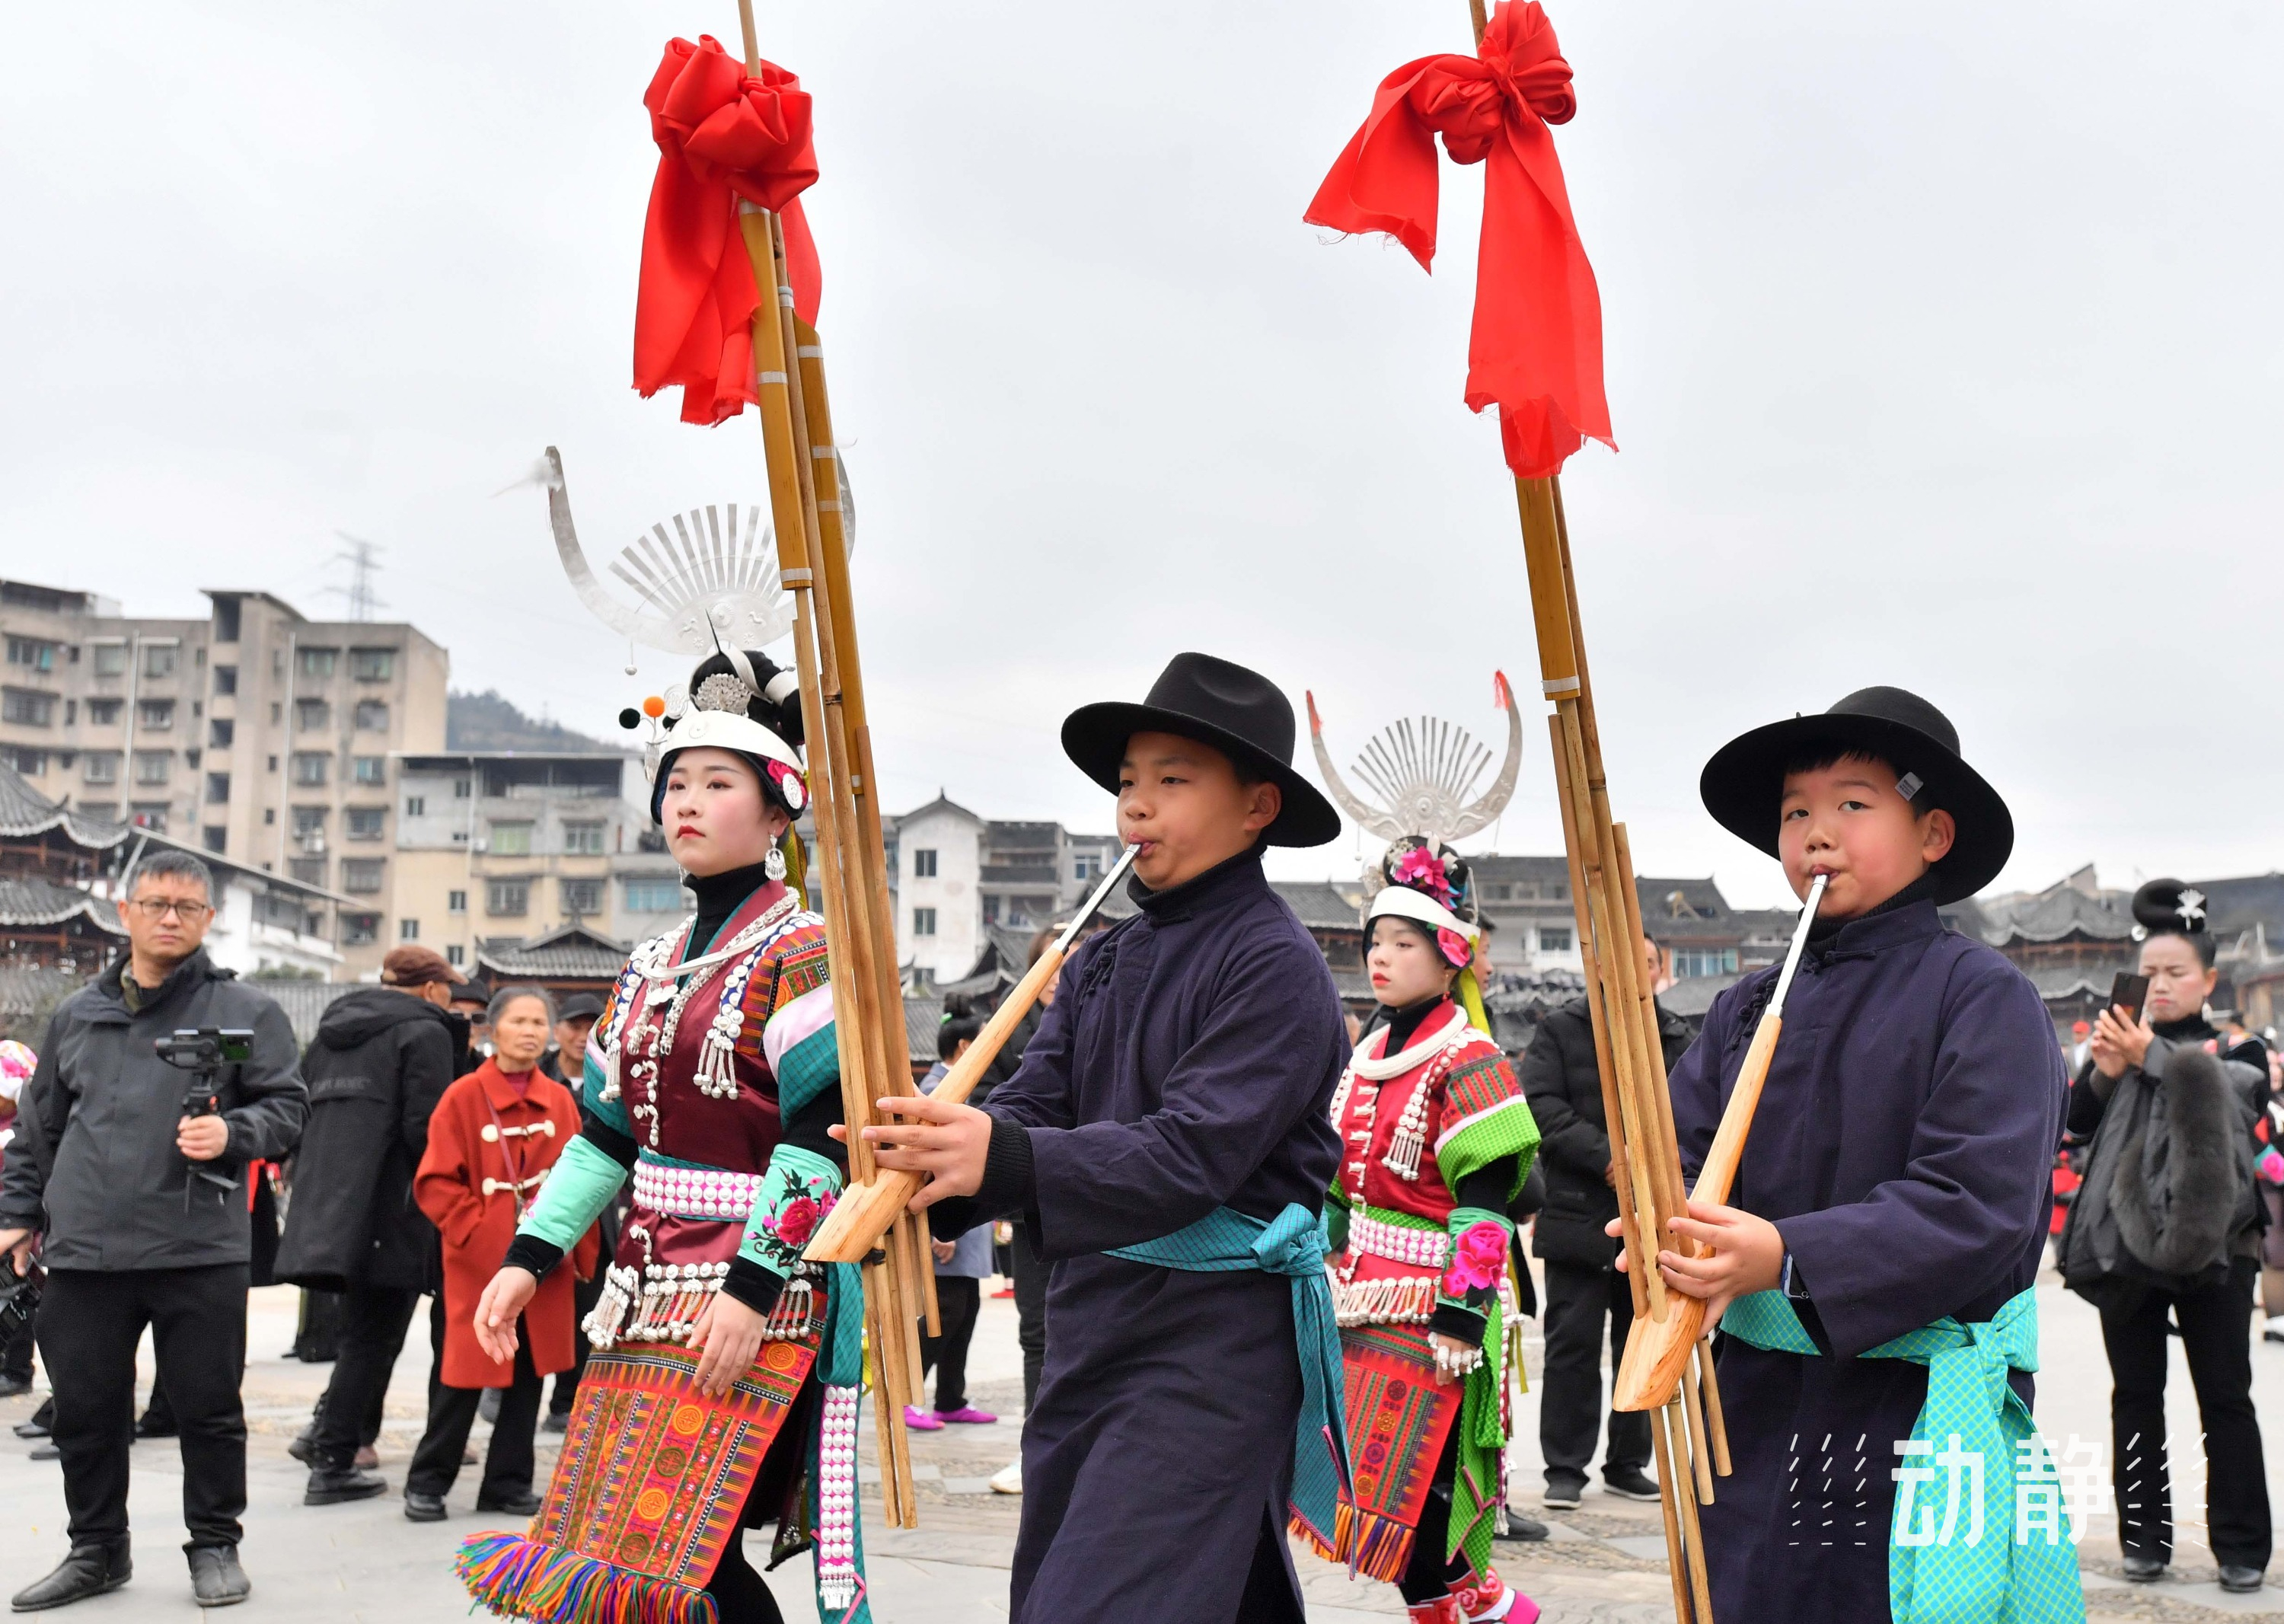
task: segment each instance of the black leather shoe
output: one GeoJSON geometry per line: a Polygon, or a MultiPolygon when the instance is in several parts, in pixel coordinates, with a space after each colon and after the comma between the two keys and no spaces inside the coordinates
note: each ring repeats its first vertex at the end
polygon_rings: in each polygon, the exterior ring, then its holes
{"type": "Polygon", "coordinates": [[[17,1397],[31,1391],[33,1383],[30,1376],[0,1376],[0,1399],[17,1397]]]}
{"type": "Polygon", "coordinates": [[[1643,1471],[1637,1467],[1606,1472],[1604,1481],[1605,1491],[1623,1498],[1642,1502],[1656,1502],[1662,1497],[1658,1484],[1643,1471]]]}
{"type": "Polygon", "coordinates": [[[2169,1564],[2163,1558],[2129,1552],[2124,1556],[2123,1568],[2126,1579],[2137,1582],[2152,1582],[2163,1579],[2169,1564]]]}
{"type": "Polygon", "coordinates": [[[409,1521],[426,1523],[444,1520],[448,1514],[445,1500],[442,1495],[423,1493],[408,1487],[404,1493],[403,1514],[409,1521]]]}
{"type": "Polygon", "coordinates": [[[2218,1581],[2222,1590],[2235,1593],[2253,1593],[2261,1589],[2264,1581],[2264,1571],[2251,1566],[2222,1564],[2218,1571],[2218,1581]]]}
{"type": "Polygon", "coordinates": [[[1510,1507],[1507,1516],[1507,1531],[1502,1534],[1495,1534],[1494,1538],[1513,1542],[1543,1542],[1550,1538],[1550,1530],[1546,1523],[1517,1512],[1510,1507]]]}
{"type": "Polygon", "coordinates": [[[16,1425],[12,1430],[16,1437],[26,1439],[45,1438],[50,1435],[53,1417],[53,1401],[51,1397],[43,1401],[28,1420],[16,1425]]]}
{"type": "Polygon", "coordinates": [[[500,1496],[479,1495],[474,1507],[479,1512],[497,1512],[526,1517],[536,1516],[541,1505],[539,1498],[528,1489],[512,1495],[500,1496]]]}
{"type": "Polygon", "coordinates": [[[29,1612],[66,1605],[121,1588],[132,1577],[129,1542],[123,1537],[113,1544],[74,1546],[61,1563],[43,1579],[17,1593],[12,1599],[12,1610],[17,1612],[29,1612]]]}
{"type": "Polygon", "coordinates": [[[544,1417],[540,1425],[540,1431],[551,1435],[563,1435],[567,1432],[568,1411],[561,1412],[551,1412],[544,1417]]]}
{"type": "Polygon", "coordinates": [[[345,1503],[372,1497],[385,1492],[387,1485],[380,1475],[356,1470],[321,1467],[311,1470],[305,1490],[303,1504],[312,1506],[345,1503]]]}
{"type": "Polygon", "coordinates": [[[29,1451],[27,1458],[34,1461],[56,1461],[60,1459],[60,1448],[51,1441],[42,1444],[29,1451]]]}
{"type": "Polygon", "coordinates": [[[250,1581],[239,1563],[236,1545],[186,1546],[195,1600],[201,1608],[225,1606],[245,1602],[250,1593],[250,1581]]]}
{"type": "Polygon", "coordinates": [[[171,1417],[164,1415],[155,1417],[147,1410],[134,1425],[133,1434],[136,1440],[175,1439],[179,1435],[178,1427],[171,1417]]]}
{"type": "Polygon", "coordinates": [[[288,1444],[287,1452],[291,1457],[305,1465],[313,1465],[314,1425],[297,1434],[288,1444]]]}

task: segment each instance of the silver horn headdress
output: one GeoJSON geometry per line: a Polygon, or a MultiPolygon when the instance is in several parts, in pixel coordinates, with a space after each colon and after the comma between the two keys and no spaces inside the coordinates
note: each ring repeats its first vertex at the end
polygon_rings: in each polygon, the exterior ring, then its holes
{"type": "Polygon", "coordinates": [[[1393,723],[1371,738],[1352,765],[1352,771],[1384,804],[1375,806],[1349,788],[1337,771],[1326,746],[1312,692],[1307,696],[1312,744],[1320,772],[1334,800],[1365,831],[1390,842],[1414,836],[1443,846],[1486,828],[1499,816],[1514,792],[1521,759],[1523,723],[1504,674],[1495,674],[1495,699],[1508,717],[1506,758],[1489,790],[1470,800],[1492,753],[1456,725],[1426,715],[1393,723]]]}

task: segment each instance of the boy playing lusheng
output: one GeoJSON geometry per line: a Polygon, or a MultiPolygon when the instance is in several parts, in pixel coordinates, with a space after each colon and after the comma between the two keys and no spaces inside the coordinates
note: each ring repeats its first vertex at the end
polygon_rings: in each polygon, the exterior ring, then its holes
{"type": "MultiPolygon", "coordinates": [[[[2012,848],[2012,820],[2001,798],[1959,754],[1955,730],[1930,704],[1897,688],[1874,688],[1733,740],[1704,769],[1700,792],[1718,822],[1779,861],[1796,895],[1828,877],[1729,1206],[1693,1203],[1672,1229],[1713,1248],[1706,1258],[1660,1252],[1663,1277],[1722,1317],[1718,1376],[1734,1470],[1701,1515],[1717,1618],[1770,1621],[2082,1619],[2074,1550],[2039,1533],[2016,1543],[2014,1476],[2036,1365],[2035,1278],[2047,1229],[2049,1167],[2061,1127],[2066,1087],[2052,1025],[2031,982],[1993,949],[1945,927],[1936,910],[1995,878],[2012,848]],[[1892,1550],[1898,1466],[1915,1472],[1914,1504],[1892,1550]],[[1982,1450],[1980,1519],[1968,1467],[1944,1454],[1982,1450]],[[1954,1519],[1944,1517],[1954,1469],[1962,1485],[1954,1519]],[[1948,1543],[1924,1539],[1938,1522],[1950,1526],[1948,1543]]],[[[1750,974],[1719,996],[1670,1082],[1680,1155],[1692,1177],[1705,1157],[1777,970],[1750,974]]]]}
{"type": "Polygon", "coordinates": [[[1120,835],[1138,850],[1130,893],[1139,910],[1075,953],[1021,1066],[981,1109],[914,1096],[881,1102],[906,1121],[864,1129],[883,1167],[932,1174],[914,1206],[934,1206],[940,1234],[1013,1212],[1052,1267],[1046,1367],[1023,1434],[1023,1514],[1012,1579],[1012,1624],[1226,1624],[1302,1618],[1284,1532],[1287,1512],[1329,1522],[1344,1466],[1340,1356],[1323,1265],[1319,1214],[1340,1153],[1327,1105],[1349,1052],[1338,996],[1320,949],[1262,874],[1263,845],[1318,846],[1338,834],[1337,813],[1289,764],[1295,728],[1289,702],[1262,676],[1223,660],[1186,653],[1173,660],[1142,705],[1088,705],[1064,723],[1065,750],[1089,777],[1118,794],[1120,835]]]}

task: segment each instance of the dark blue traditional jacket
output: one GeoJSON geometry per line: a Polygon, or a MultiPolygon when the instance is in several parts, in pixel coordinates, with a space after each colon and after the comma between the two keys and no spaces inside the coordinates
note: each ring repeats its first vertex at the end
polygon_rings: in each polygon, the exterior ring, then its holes
{"type": "MultiPolygon", "coordinates": [[[[986,1109],[1000,1121],[982,1206],[1015,1194],[1038,1251],[1052,1261],[1044,1370],[1023,1437],[1024,1511],[1013,1574],[1013,1624],[1226,1624],[1235,1617],[1256,1551],[1293,1576],[1283,1534],[1301,1384],[1288,1279],[1260,1272],[1187,1273],[1100,1254],[1170,1234],[1224,1205],[1267,1221],[1295,1202],[1319,1213],[1340,1153],[1327,1107],[1349,1053],[1340,1003],[1322,952],[1248,853],[1163,894],[1133,890],[1139,910],[1074,954],[1018,1071],[993,1091],[986,1109]],[[1010,1134],[1029,1171],[1010,1188],[1005,1165],[1010,1134]]],[[[939,1230],[974,1214],[939,1217],[939,1230]]]]}
{"type": "MultiPolygon", "coordinates": [[[[1941,1317],[1983,1322],[2034,1281],[2048,1228],[2050,1167],[2062,1123],[2067,1082],[2053,1025],[2031,982],[1995,950],[1946,928],[1923,899],[1849,922],[1808,951],[1787,1002],[1782,1031],[1730,1201],[1777,1224],[1811,1301],[1800,1314],[1825,1357],[1771,1352],[1723,1338],[1717,1366],[1734,1468],[1701,1516],[1717,1616],[1762,1620],[1886,1619],[1896,1442],[1908,1439],[1927,1391],[1924,1365],[1855,1355],[1941,1317]]],[[[1682,1161],[1693,1179],[1706,1155],[1777,971],[1748,975],[1715,1000],[1700,1038],[1671,1075],[1671,1095],[1682,1161]]],[[[2028,1401],[2030,1378],[2013,1378],[2028,1401]]]]}

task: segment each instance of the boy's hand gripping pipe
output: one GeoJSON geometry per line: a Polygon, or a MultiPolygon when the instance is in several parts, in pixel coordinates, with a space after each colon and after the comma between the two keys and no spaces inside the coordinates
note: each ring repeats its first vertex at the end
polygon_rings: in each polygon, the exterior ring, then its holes
{"type": "MultiPolygon", "coordinates": [[[[1814,877],[1772,997],[1762,1016],[1690,1198],[1718,1205],[1727,1201],[1781,1029],[1783,1007],[1828,880],[1826,875],[1814,877]]],[[[1638,1318],[1629,1339],[1615,1389],[1614,1407],[1627,1410],[1654,1409],[1670,1401],[1702,1331],[1705,1300],[1676,1293],[1676,1310],[1665,1319],[1638,1318]]],[[[1669,1238],[1654,1237],[1647,1249],[1652,1258],[1669,1238]]]]}
{"type": "MultiPolygon", "coordinates": [[[[933,1098],[953,1105],[964,1102],[997,1057],[1008,1036],[1053,980],[1076,939],[1133,867],[1138,847],[1130,845],[1068,925],[1000,1003],[987,1024],[934,1091],[933,1098]]],[[[813,1262],[859,1262],[872,1251],[926,1180],[920,1174],[879,1169],[871,1180],[848,1187],[807,1248],[803,1257],[813,1262]]]]}

